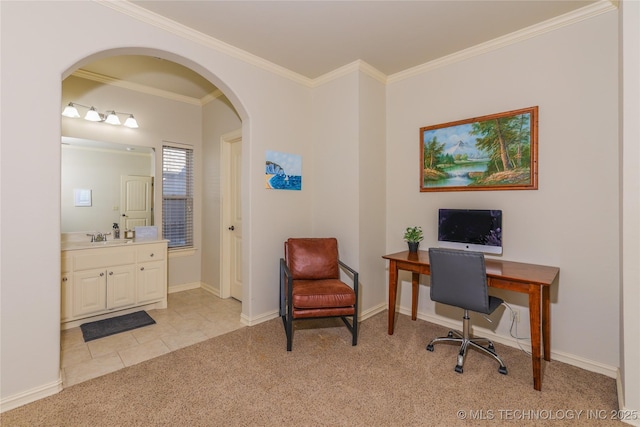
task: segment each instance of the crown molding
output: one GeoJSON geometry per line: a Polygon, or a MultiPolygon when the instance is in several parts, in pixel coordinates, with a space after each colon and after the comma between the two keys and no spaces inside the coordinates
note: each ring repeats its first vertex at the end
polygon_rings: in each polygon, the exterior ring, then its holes
{"type": "Polygon", "coordinates": [[[173,92],[155,88],[145,85],[118,79],[95,73],[81,69],[78,69],[72,73],[73,76],[109,85],[120,87],[125,89],[156,96],[192,105],[201,106],[221,95],[221,91],[217,90],[212,93],[207,95],[201,99],[178,94],[173,92]]]}
{"type": "Polygon", "coordinates": [[[387,80],[388,83],[392,83],[422,74],[428,71],[455,63],[529,39],[555,30],[560,28],[574,24],[617,9],[615,5],[611,1],[605,0],[601,0],[593,4],[574,11],[492,40],[463,50],[406,70],[390,75],[387,80]]]}
{"type": "Polygon", "coordinates": [[[323,75],[313,80],[312,87],[317,87],[339,78],[357,71],[362,72],[383,84],[386,84],[387,80],[387,76],[383,73],[364,61],[360,60],[357,60],[323,75]]]}
{"type": "Polygon", "coordinates": [[[142,22],[149,24],[174,34],[178,36],[195,42],[235,58],[291,80],[295,81],[306,86],[312,87],[312,79],[308,78],[276,64],[200,32],[136,5],[127,1],[92,0],[102,5],[127,15],[142,22]]]}
{"type": "MultiPolygon", "coordinates": [[[[392,83],[416,76],[432,70],[458,62],[526,40],[566,26],[574,24],[617,9],[618,0],[600,0],[593,4],[512,33],[417,66],[388,76],[361,60],[357,60],[314,79],[308,78],[264,59],[164,17],[127,1],[92,0],[98,3],[143,22],[195,42],[311,88],[320,86],[330,81],[358,70],[384,84],[392,83]]],[[[169,92],[149,88],[145,90],[142,85],[136,85],[137,89],[129,88],[147,93],[154,92],[159,96],[171,97],[169,92]]],[[[215,92],[198,101],[199,105],[209,102],[222,94],[215,92]]],[[[112,79],[110,83],[125,87],[130,84],[112,79]]],[[[174,94],[177,98],[182,96],[174,94]]]]}

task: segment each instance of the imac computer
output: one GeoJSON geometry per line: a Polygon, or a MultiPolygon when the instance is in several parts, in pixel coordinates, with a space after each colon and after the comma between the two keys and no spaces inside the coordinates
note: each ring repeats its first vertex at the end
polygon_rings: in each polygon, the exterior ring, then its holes
{"type": "Polygon", "coordinates": [[[438,243],[440,247],[480,252],[491,254],[502,254],[502,210],[454,209],[439,209],[438,224],[438,243]]]}

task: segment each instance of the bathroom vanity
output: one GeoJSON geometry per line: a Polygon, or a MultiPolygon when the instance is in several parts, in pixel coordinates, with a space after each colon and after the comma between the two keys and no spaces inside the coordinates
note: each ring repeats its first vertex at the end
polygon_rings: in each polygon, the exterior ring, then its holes
{"type": "Polygon", "coordinates": [[[62,287],[61,328],[66,329],[78,326],[91,317],[90,321],[99,320],[140,310],[167,308],[167,240],[112,240],[103,242],[67,241],[63,239],[62,246],[62,287]]]}

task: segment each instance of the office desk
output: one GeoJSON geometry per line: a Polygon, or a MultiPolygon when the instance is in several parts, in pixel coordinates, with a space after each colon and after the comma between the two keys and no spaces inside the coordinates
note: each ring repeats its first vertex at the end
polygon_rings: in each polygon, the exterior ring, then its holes
{"type": "MultiPolygon", "coordinates": [[[[531,338],[534,388],[541,391],[541,345],[544,349],[544,359],[550,362],[550,285],[556,280],[560,268],[501,260],[486,257],[485,261],[489,286],[528,294],[531,338]]],[[[412,320],[416,320],[417,314],[419,279],[419,274],[430,275],[429,256],[428,251],[419,251],[415,254],[405,251],[382,256],[389,261],[389,301],[388,334],[392,336],[394,328],[398,275],[398,270],[404,270],[412,272],[412,320]]]]}

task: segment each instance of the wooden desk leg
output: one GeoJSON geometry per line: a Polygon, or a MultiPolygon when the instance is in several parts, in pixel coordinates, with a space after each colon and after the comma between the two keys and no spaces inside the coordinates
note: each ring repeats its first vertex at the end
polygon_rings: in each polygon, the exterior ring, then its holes
{"type": "Polygon", "coordinates": [[[412,319],[414,322],[417,318],[418,293],[419,291],[419,273],[412,272],[412,277],[412,319]]]}
{"type": "Polygon", "coordinates": [[[529,302],[530,328],[532,352],[533,377],[534,383],[534,389],[540,391],[541,389],[541,318],[541,294],[540,285],[529,285],[529,302]]]}
{"type": "Polygon", "coordinates": [[[397,286],[397,279],[398,273],[397,264],[394,260],[390,260],[389,271],[389,296],[388,319],[388,334],[392,335],[394,331],[395,311],[396,304],[397,286]]]}
{"type": "Polygon", "coordinates": [[[542,286],[542,326],[544,358],[546,361],[550,361],[550,355],[551,351],[550,342],[551,334],[550,303],[550,286],[542,286]]]}

